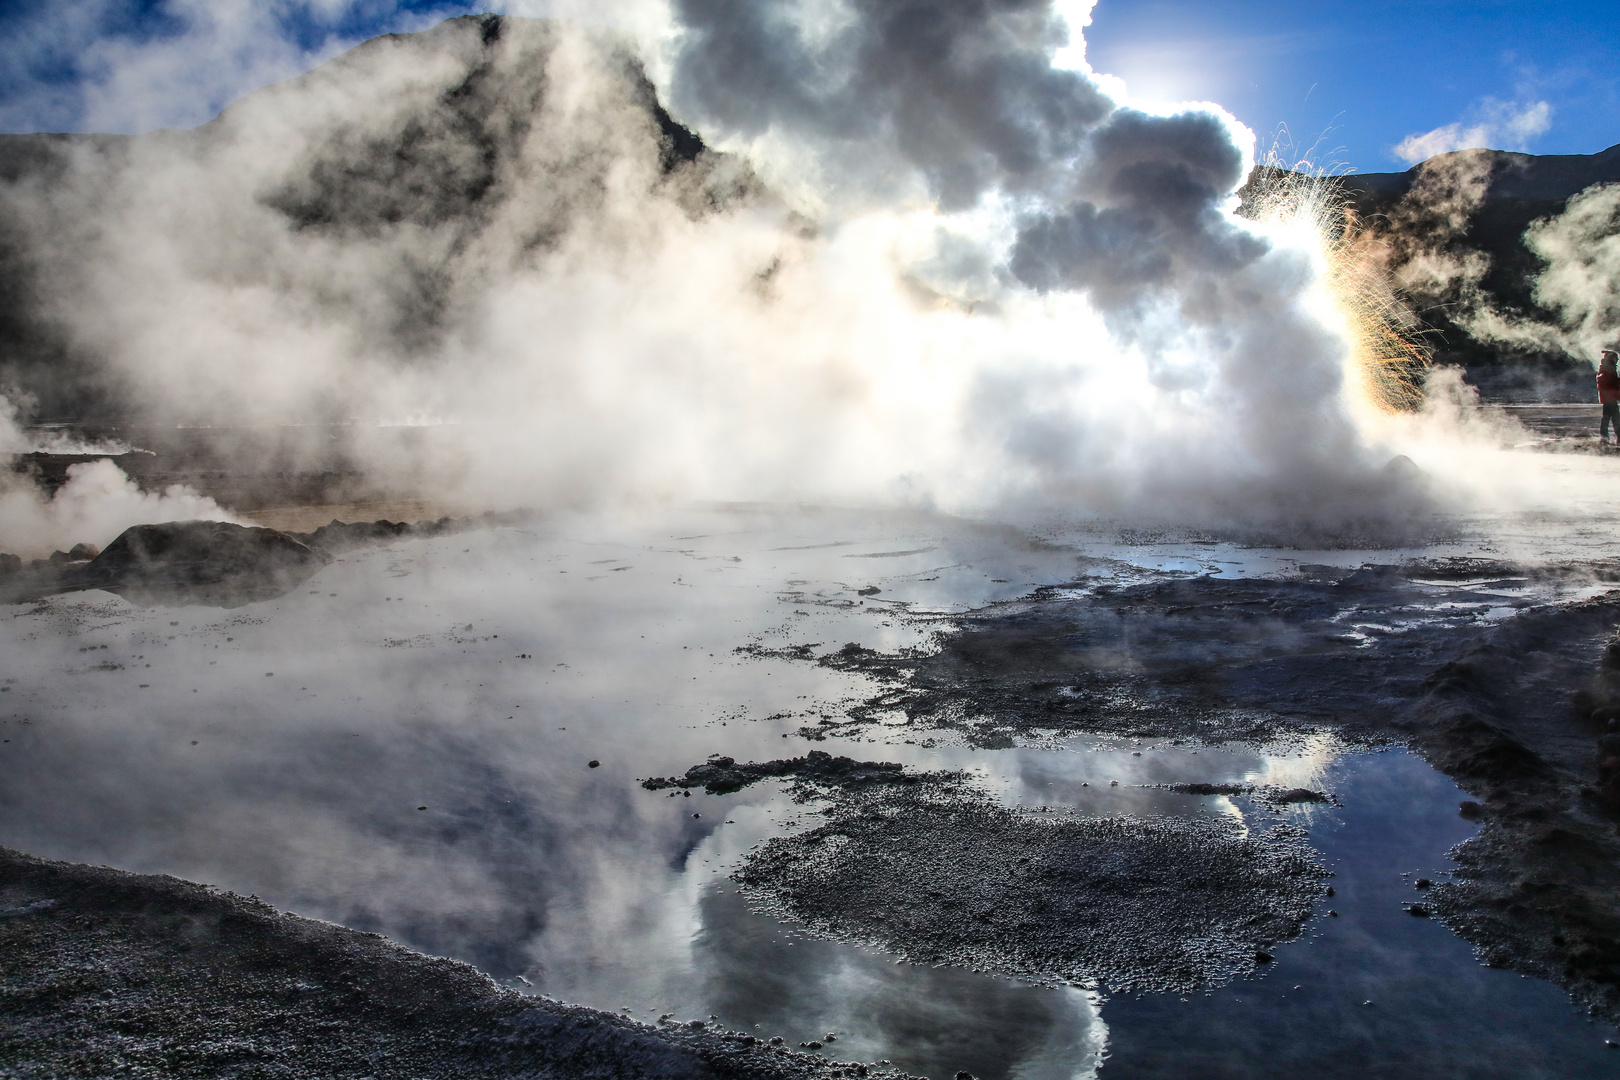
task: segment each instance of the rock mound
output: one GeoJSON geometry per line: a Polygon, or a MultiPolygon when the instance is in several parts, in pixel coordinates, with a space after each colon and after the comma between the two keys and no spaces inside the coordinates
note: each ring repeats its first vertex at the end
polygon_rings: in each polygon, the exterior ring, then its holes
{"type": "Polygon", "coordinates": [[[825,824],[804,832],[771,838],[747,854],[733,877],[754,910],[802,925],[817,935],[877,948],[917,963],[957,966],[1041,984],[1104,984],[1115,990],[1188,992],[1247,974],[1273,958],[1272,947],[1300,935],[1328,875],[1298,828],[1284,824],[1265,829],[1203,818],[1064,817],[1001,805],[962,772],[914,772],[894,763],[866,762],[812,750],[806,757],[748,764],[719,755],[677,777],[642,781],[647,790],[703,788],[712,794],[728,794],[763,780],[785,779],[796,802],[825,803],[825,824]]]}
{"type": "Polygon", "coordinates": [[[231,607],[279,596],[302,583],[330,561],[330,557],[277,530],[218,522],[192,521],[133,526],[123,532],[84,568],[77,587],[106,589],[139,603],[191,603],[231,607]]]}

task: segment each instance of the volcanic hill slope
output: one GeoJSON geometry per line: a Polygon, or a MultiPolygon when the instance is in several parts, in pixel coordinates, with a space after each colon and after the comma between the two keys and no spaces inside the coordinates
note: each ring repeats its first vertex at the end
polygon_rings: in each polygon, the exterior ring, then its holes
{"type": "MultiPolygon", "coordinates": [[[[1367,249],[1374,250],[1419,318],[1437,363],[1459,365],[1487,398],[1512,401],[1592,400],[1591,381],[1596,355],[1575,357],[1553,343],[1551,329],[1566,327],[1570,318],[1537,293],[1538,278],[1550,268],[1529,235],[1534,224],[1551,222],[1563,215],[1578,195],[1620,182],[1619,144],[1592,155],[1537,155],[1480,149],[1439,154],[1402,173],[1353,174],[1342,178],[1343,190],[1367,235],[1367,249]]],[[[1620,221],[1610,221],[1608,235],[1620,234],[1620,221]]]]}
{"type": "MultiPolygon", "coordinates": [[[[130,420],[222,424],[208,402],[186,401],[183,383],[155,393],[149,376],[168,362],[165,351],[213,348],[202,318],[185,324],[197,340],[176,339],[172,296],[127,289],[168,257],[206,260],[183,271],[226,289],[213,300],[191,297],[197,315],[219,301],[227,307],[292,291],[298,298],[274,317],[282,334],[289,319],[313,329],[343,327],[337,348],[372,355],[380,364],[433,367],[449,341],[476,328],[490,274],[551,259],[584,232],[598,245],[634,247],[640,222],[623,221],[624,203],[698,218],[757,195],[761,188],[743,162],[707,150],[699,137],[670,118],[633,53],[616,37],[547,21],[482,15],[453,18],[425,32],[374,38],[300,77],[249,94],[197,129],[128,135],[0,134],[0,385],[37,418],[107,424],[130,420]],[[207,239],[165,254],[153,250],[166,234],[207,239]],[[101,318],[118,295],[131,300],[112,321],[101,318]]],[[[261,361],[278,368],[294,359],[273,347],[261,361]]]]}

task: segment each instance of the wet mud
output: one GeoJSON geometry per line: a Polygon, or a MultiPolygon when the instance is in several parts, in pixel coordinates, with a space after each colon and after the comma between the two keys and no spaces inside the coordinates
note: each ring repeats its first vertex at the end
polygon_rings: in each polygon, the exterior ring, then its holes
{"type": "Polygon", "coordinates": [[[1282,822],[1260,830],[1229,818],[1077,816],[1001,806],[962,772],[914,772],[892,763],[862,762],[813,751],[807,757],[741,765],[723,757],[695,767],[682,778],[652,778],[642,783],[649,789],[700,787],[719,795],[765,779],[789,779],[796,800],[825,804],[825,823],[803,832],[772,838],[748,854],[733,876],[756,909],[806,926],[826,936],[879,948],[912,962],[963,967],[1049,985],[1066,983],[1117,990],[1187,991],[1238,977],[1272,961],[1272,947],[1300,935],[1329,877],[1296,826],[1282,822]]]}
{"type": "MultiPolygon", "coordinates": [[[[932,647],[883,652],[851,644],[832,649],[752,644],[742,651],[801,659],[874,679],[881,688],[842,717],[800,730],[806,738],[878,733],[996,748],[1076,735],[1161,739],[1172,743],[1285,745],[1322,732],[1348,747],[1410,746],[1473,796],[1458,811],[1481,822],[1481,832],[1451,853],[1458,867],[1450,879],[1415,889],[1408,909],[1416,917],[1438,917],[1476,947],[1483,961],[1549,980],[1609,1019],[1620,1019],[1620,647],[1604,648],[1620,621],[1620,600],[1609,595],[1570,603],[1536,599],[1538,583],[1613,582],[1616,568],[1608,564],[1525,569],[1477,559],[1334,570],[1308,567],[1280,579],[1169,578],[1119,586],[1081,582],[941,620],[932,647]]],[[[830,921],[819,901],[794,901],[805,919],[830,921]]],[[[797,879],[817,864],[797,868],[774,854],[768,864],[797,879]]],[[[932,827],[927,811],[896,833],[932,827]]],[[[866,851],[843,840],[837,850],[866,851]]]]}
{"type": "Polygon", "coordinates": [[[1604,640],[1620,617],[1620,604],[1607,600],[1531,614],[1470,645],[1432,674],[1414,712],[1424,723],[1413,743],[1426,758],[1476,797],[1459,810],[1482,821],[1481,833],[1451,851],[1458,868],[1452,878],[1414,896],[1414,910],[1432,912],[1478,948],[1485,962],[1544,978],[1569,990],[1574,998],[1612,1020],[1620,1017],[1620,759],[1613,685],[1620,676],[1620,643],[1604,640]]]}
{"type": "Polygon", "coordinates": [[[1048,735],[1077,734],[1275,744],[1328,728],[1346,742],[1366,744],[1405,740],[1416,730],[1408,706],[1422,695],[1428,674],[1451,657],[1462,640],[1478,633],[1486,607],[1505,613],[1531,610],[1537,602],[1525,596],[1499,595],[1482,602],[1482,590],[1515,590],[1546,578],[1620,581],[1620,565],[1527,571],[1482,560],[1460,559],[1352,569],[1305,566],[1290,578],[1170,577],[1124,585],[1080,583],[1039,588],[1031,596],[943,620],[934,647],[882,653],[853,643],[822,651],[752,644],[742,652],[804,659],[874,678],[885,690],[849,710],[847,718],[805,727],[799,734],[812,739],[867,731],[898,710],[915,726],[946,730],[981,748],[999,748],[1048,735]]]}
{"type": "Polygon", "coordinates": [[[467,964],[413,953],[380,937],[283,913],[258,901],[186,882],[42,860],[0,848],[0,1076],[101,1077],[105,1076],[338,1078],[427,1076],[469,1078],[737,1078],[900,1077],[893,1069],[833,1062],[699,1022],[656,1026],[506,990],[467,964]]]}

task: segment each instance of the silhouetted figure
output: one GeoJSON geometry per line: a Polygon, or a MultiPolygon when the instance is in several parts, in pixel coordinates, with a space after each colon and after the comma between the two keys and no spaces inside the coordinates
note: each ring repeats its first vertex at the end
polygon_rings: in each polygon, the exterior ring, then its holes
{"type": "Polygon", "coordinates": [[[1620,374],[1617,370],[1617,353],[1611,350],[1604,350],[1596,378],[1599,399],[1602,409],[1602,418],[1600,424],[1600,443],[1606,444],[1611,421],[1614,426],[1617,445],[1620,445],[1620,374]]]}

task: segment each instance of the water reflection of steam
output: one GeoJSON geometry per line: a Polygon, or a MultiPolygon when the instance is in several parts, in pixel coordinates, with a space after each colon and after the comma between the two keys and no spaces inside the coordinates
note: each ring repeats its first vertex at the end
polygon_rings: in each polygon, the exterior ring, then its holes
{"type": "MultiPolygon", "coordinates": [[[[1030,546],[1021,534],[932,515],[696,513],[657,531],[604,524],[474,533],[348,554],[299,594],[229,614],[199,608],[145,609],[93,592],[15,611],[0,629],[8,690],[0,699],[11,768],[0,790],[0,842],[50,856],[176,874],[226,886],[308,914],[379,929],[419,947],[470,959],[497,975],[524,974],[548,994],[653,1019],[666,1010],[800,1042],[838,1031],[824,1054],[881,1059],[939,1076],[1062,1078],[1091,1071],[1132,1007],[1114,1002],[1107,1033],[1083,991],[1036,989],[964,971],[930,971],[837,943],[809,941],[745,910],[727,876],[750,846],[815,818],[764,786],[723,798],[642,792],[634,777],[678,772],[716,752],[756,761],[805,751],[786,734],[871,692],[861,679],[807,662],[738,657],[729,650],[754,639],[892,648],[924,641],[880,599],[955,612],[1085,570],[1076,546],[1030,546]],[[842,560],[849,550],[909,551],[933,545],[945,550],[874,561],[842,560]]],[[[1155,784],[1230,783],[1337,789],[1348,771],[1398,766],[1395,754],[1340,760],[1324,738],[1279,751],[1084,739],[996,752],[905,744],[922,733],[883,728],[873,744],[828,739],[829,751],[929,768],[966,768],[1007,804],[1092,814],[1246,815],[1262,828],[1278,818],[1250,799],[1183,795],[1155,784]]],[[[1289,944],[1257,986],[1310,959],[1335,976],[1376,983],[1362,944],[1339,945],[1289,944]]],[[[1427,923],[1455,952],[1414,977],[1436,999],[1474,971],[1466,947],[1427,923]]],[[[1284,809],[1280,820],[1308,819],[1315,844],[1368,804],[1365,791],[1344,791],[1344,808],[1284,809]]],[[[1340,867],[1341,919],[1317,923],[1341,935],[1358,926],[1352,867],[1340,867]]],[[[1387,844],[1404,820],[1367,840],[1366,863],[1387,870],[1387,844]]],[[[1427,870],[1456,838],[1447,832],[1423,848],[1427,870]]],[[[1478,983],[1505,1001],[1530,992],[1515,984],[1478,983]]],[[[1454,793],[1442,790],[1441,823],[1456,823],[1454,793]]],[[[1396,931],[1415,922],[1391,902],[1396,931]]]]}
{"type": "Polygon", "coordinates": [[[707,889],[699,905],[703,927],[694,944],[697,974],[722,1020],[765,1036],[780,1034],[794,1044],[836,1032],[837,1041],[826,1045],[822,1053],[851,1062],[889,1059],[906,1071],[940,1078],[962,1069],[986,1080],[1066,1080],[1094,1075],[1106,1046],[1107,1031],[1091,994],[1074,988],[1049,989],[1008,982],[966,971],[898,963],[882,954],[789,935],[781,923],[749,912],[742,898],[727,888],[707,889]]]}

